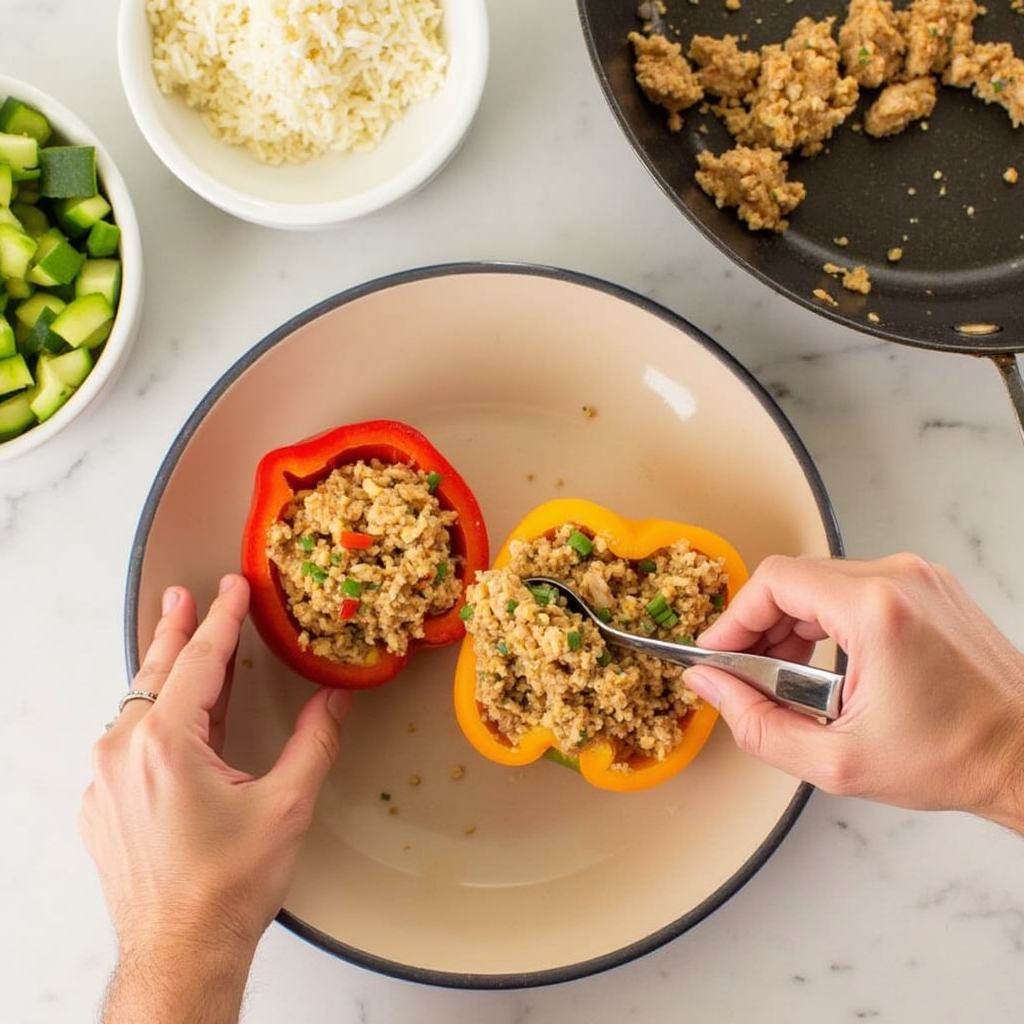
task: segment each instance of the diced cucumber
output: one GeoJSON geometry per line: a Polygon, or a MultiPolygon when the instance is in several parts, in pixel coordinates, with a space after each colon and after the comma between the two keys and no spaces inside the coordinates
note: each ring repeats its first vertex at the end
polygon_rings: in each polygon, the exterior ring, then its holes
{"type": "Polygon", "coordinates": [[[102,294],[90,293],[74,299],[59,314],[49,328],[74,347],[83,347],[92,348],[103,342],[109,334],[114,315],[112,305],[102,294]]]}
{"type": "Polygon", "coordinates": [[[86,259],[75,281],[75,294],[79,297],[91,294],[102,294],[112,308],[116,308],[121,286],[121,261],[114,259],[86,259]]]}
{"type": "Polygon", "coordinates": [[[39,148],[37,140],[28,136],[0,132],[0,159],[11,167],[12,172],[26,172],[39,167],[39,148]]]}
{"type": "Polygon", "coordinates": [[[53,355],[66,352],[69,346],[60,336],[53,333],[50,327],[57,314],[50,308],[44,308],[32,326],[27,328],[19,322],[16,326],[15,331],[18,349],[26,358],[45,353],[53,355]]]}
{"type": "Polygon", "coordinates": [[[97,352],[112,331],[121,284],[120,229],[112,220],[110,203],[97,189],[96,151],[93,146],[48,145],[51,129],[46,117],[21,101],[0,98],[0,397],[0,443],[51,417],[92,372],[97,352]]]}
{"type": "Polygon", "coordinates": [[[120,239],[120,228],[116,225],[100,219],[91,228],[86,243],[87,252],[91,257],[98,258],[114,256],[117,251],[120,239]]]}
{"type": "Polygon", "coordinates": [[[56,296],[44,292],[40,292],[21,302],[14,311],[15,318],[27,327],[32,327],[36,322],[44,309],[49,309],[55,316],[64,310],[66,303],[56,296]]]}
{"type": "Polygon", "coordinates": [[[71,397],[75,389],[61,380],[57,375],[52,372],[50,363],[44,361],[37,365],[38,381],[37,392],[30,404],[31,411],[40,422],[47,420],[71,397]]]}
{"type": "Polygon", "coordinates": [[[0,207],[0,224],[7,224],[16,228],[20,231],[24,231],[24,228],[17,216],[9,209],[4,207],[0,207]]]}
{"type": "Polygon", "coordinates": [[[96,159],[95,146],[56,146],[41,149],[37,155],[41,172],[39,192],[41,196],[54,198],[91,197],[97,194],[96,159]]]}
{"type": "Polygon", "coordinates": [[[102,195],[97,194],[89,197],[58,200],[54,205],[54,212],[58,223],[70,238],[76,238],[84,234],[111,212],[111,207],[102,195]]]}
{"type": "Polygon", "coordinates": [[[71,283],[76,279],[86,260],[85,255],[77,250],[62,236],[55,238],[50,230],[39,239],[37,252],[34,263],[27,276],[28,280],[40,285],[51,286],[71,283]]]}
{"type": "Polygon", "coordinates": [[[82,384],[94,365],[94,359],[89,349],[83,347],[69,351],[59,355],[41,354],[37,365],[38,375],[41,381],[45,378],[43,367],[63,384],[75,388],[82,384]]]}
{"type": "Polygon", "coordinates": [[[16,354],[16,343],[13,330],[10,324],[4,316],[0,315],[0,358],[6,358],[16,354]]]}
{"type": "Polygon", "coordinates": [[[23,279],[9,278],[6,283],[7,294],[14,300],[21,300],[30,297],[35,291],[35,285],[23,279]]]}
{"type": "Polygon", "coordinates": [[[33,385],[34,379],[23,356],[19,353],[0,360],[0,395],[8,394],[33,385]]]}
{"type": "Polygon", "coordinates": [[[17,199],[10,204],[10,211],[20,222],[24,231],[31,237],[38,239],[50,229],[51,225],[45,213],[36,206],[17,199]]]}
{"type": "Polygon", "coordinates": [[[45,145],[51,134],[51,128],[47,119],[43,114],[13,97],[8,97],[0,107],[0,131],[11,134],[31,136],[40,146],[45,145]]]}
{"type": "Polygon", "coordinates": [[[8,278],[25,279],[33,256],[37,248],[37,242],[22,231],[10,224],[0,223],[0,273],[8,278]]]}
{"type": "Polygon", "coordinates": [[[28,390],[0,402],[0,441],[7,440],[20,434],[34,425],[38,422],[34,414],[31,410],[32,392],[28,390]]]}

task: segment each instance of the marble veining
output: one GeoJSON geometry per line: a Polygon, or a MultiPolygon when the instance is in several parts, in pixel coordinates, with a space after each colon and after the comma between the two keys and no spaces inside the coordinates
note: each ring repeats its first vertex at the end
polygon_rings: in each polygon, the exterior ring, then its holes
{"type": "MultiPolygon", "coordinates": [[[[92,126],[116,158],[135,198],[146,248],[146,301],[139,341],[123,376],[77,429],[0,471],[0,799],[4,823],[0,862],[4,926],[0,930],[0,1021],[42,1024],[88,1019],[113,965],[114,944],[94,872],[77,838],[74,815],[88,776],[89,749],[124,687],[120,618],[130,543],[146,491],[173,437],[212,381],[270,330],[315,301],[373,277],[421,265],[468,259],[518,260],[570,267],[631,287],[678,312],[713,337],[754,373],[790,418],[819,467],[853,558],[909,548],[946,563],[1018,645],[1024,645],[1023,447],[1002,383],[988,362],[905,348],[848,330],[786,300],[737,268],[682,218],[630,152],[595,83],[571,3],[489,1],[493,61],[480,115],[461,150],[440,176],[402,204],[343,227],[310,235],[281,234],[233,221],[188,192],[155,160],[132,121],[118,82],[114,41],[117,0],[6,3],[0,50],[4,71],[50,90],[92,126]]],[[[694,930],[638,962],[579,982],[525,992],[468,992],[427,989],[372,974],[332,958],[273,925],[260,945],[242,1018],[250,1024],[413,1021],[422,1024],[591,1024],[595,1021],[880,1021],[1002,1024],[1024,1020],[1024,841],[964,815],[927,815],[817,794],[775,857],[733,899],[694,930]]]]}

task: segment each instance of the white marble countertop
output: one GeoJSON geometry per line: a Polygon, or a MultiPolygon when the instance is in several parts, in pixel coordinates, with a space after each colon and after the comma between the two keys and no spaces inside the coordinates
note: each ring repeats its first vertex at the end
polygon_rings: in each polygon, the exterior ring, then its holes
{"type": "MultiPolygon", "coordinates": [[[[103,139],[133,190],[146,248],[148,286],[142,332],[125,374],[86,420],[27,458],[0,467],[0,893],[0,1019],[25,1024],[89,1019],[113,965],[114,943],[95,874],[76,834],[77,803],[89,776],[89,749],[123,689],[122,604],[130,542],[147,489],[172,437],[212,381],[262,335],[322,297],[382,274],[438,262],[496,258],[559,265],[629,286],[681,313],[725,346],[768,387],[808,445],[831,495],[850,556],[872,556],[907,547],[946,563],[1019,646],[1024,643],[1024,563],[1020,511],[1024,504],[1024,449],[999,377],[987,361],[901,348],[832,324],[786,301],[736,268],[680,216],[633,156],[606,106],[588,62],[573,3],[490,0],[493,64],[479,117],[463,148],[442,175],[407,202],[344,227],[294,236],[236,222],[188,192],[154,157],[133,123],[120,88],[115,59],[116,0],[3,0],[0,69],[46,89],[77,112],[103,139]]],[[[512,992],[463,992],[416,987],[336,961],[274,924],[259,949],[243,1018],[249,1022],[387,1021],[576,1024],[613,1020],[716,1020],[1000,1022],[1024,1017],[1024,843],[996,827],[958,815],[913,813],[816,794],[782,848],[738,895],[693,931],[643,960],[592,978],[556,987],[512,992]]]]}

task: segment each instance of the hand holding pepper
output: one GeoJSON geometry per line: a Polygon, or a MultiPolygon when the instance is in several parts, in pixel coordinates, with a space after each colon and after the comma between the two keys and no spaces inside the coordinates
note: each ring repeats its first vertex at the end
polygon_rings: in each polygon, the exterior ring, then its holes
{"type": "Polygon", "coordinates": [[[260,779],[229,767],[221,758],[233,656],[250,593],[243,577],[226,576],[204,622],[197,626],[195,601],[183,587],[166,591],[162,616],[133,688],[159,695],[154,703],[133,699],[94,748],[94,781],[84,796],[80,817],[81,834],[98,868],[119,941],[119,966],[109,990],[105,1021],[235,1021],[256,944],[286,896],[319,788],[335,759],[350,694],[342,690],[316,692],[300,712],[295,729],[274,767],[260,779]]]}
{"type": "Polygon", "coordinates": [[[726,673],[705,668],[687,670],[686,684],[719,709],[741,749],[832,793],[860,796],[909,808],[968,810],[1024,832],[1024,654],[1014,648],[946,570],[907,553],[869,562],[772,557],[763,562],[720,619],[699,638],[699,645],[712,649],[748,650],[798,660],[808,659],[817,641],[831,636],[849,656],[841,717],[828,727],[778,706],[726,673]]]}

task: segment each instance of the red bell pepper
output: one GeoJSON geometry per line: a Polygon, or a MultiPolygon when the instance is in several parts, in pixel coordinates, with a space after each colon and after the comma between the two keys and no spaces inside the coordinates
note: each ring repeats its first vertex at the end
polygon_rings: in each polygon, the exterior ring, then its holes
{"type": "MultiPolygon", "coordinates": [[[[463,590],[489,562],[488,537],[480,508],[469,486],[437,449],[415,428],[396,421],[376,420],[340,427],[265,454],[257,468],[253,496],[243,536],[241,568],[252,590],[250,614],[255,626],[272,652],[297,673],[320,685],[352,689],[376,687],[394,677],[416,649],[447,645],[463,638],[466,630],[459,616],[461,601],[446,613],[426,618],[423,638],[413,638],[405,655],[397,655],[378,644],[365,664],[341,664],[299,647],[300,628],[292,616],[275,567],[266,554],[268,528],[283,515],[297,491],[311,488],[341,465],[373,459],[409,465],[433,475],[434,493],[443,508],[457,512],[458,519],[450,529],[452,552],[456,557],[463,590]]],[[[366,547],[366,534],[348,533],[342,536],[343,547],[366,547]]]]}

